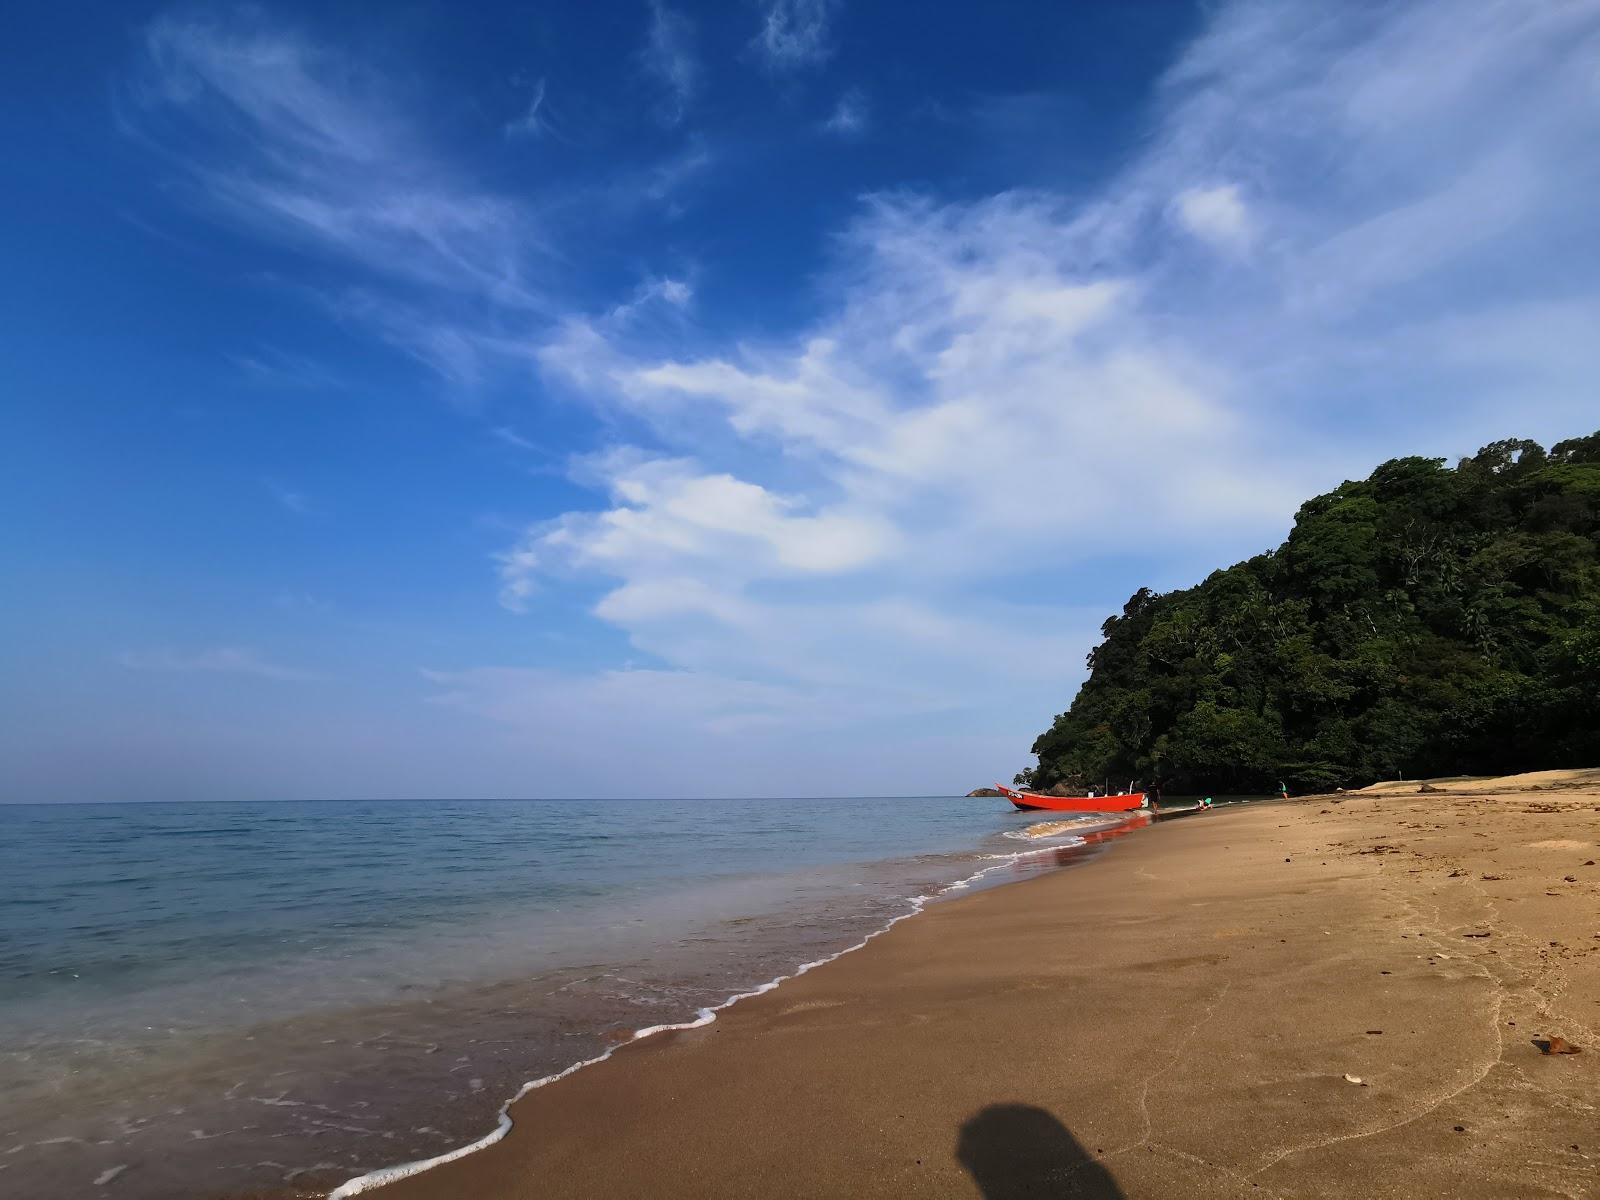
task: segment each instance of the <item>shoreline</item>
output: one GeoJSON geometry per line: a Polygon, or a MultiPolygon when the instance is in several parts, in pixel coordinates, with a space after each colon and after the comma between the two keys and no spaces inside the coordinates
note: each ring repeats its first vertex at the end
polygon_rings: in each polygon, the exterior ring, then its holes
{"type": "Polygon", "coordinates": [[[1508,882],[1556,858],[1568,874],[1600,847],[1600,791],[1516,794],[1480,787],[1477,795],[1338,795],[1224,810],[1128,841],[1084,871],[1059,871],[937,905],[866,940],[872,944],[742,1000],[716,1021],[625,1043],[601,1061],[511,1103],[509,1137],[366,1194],[417,1200],[455,1195],[534,1197],[559,1177],[563,1194],[748,1195],[768,1188],[776,1171],[795,1195],[965,1195],[1020,1172],[1105,1184],[1091,1195],[1338,1195],[1360,1177],[1373,1195],[1503,1195],[1511,1178],[1539,1185],[1520,1194],[1577,1195],[1597,1156],[1584,1086],[1593,1081],[1594,1056],[1546,1057],[1496,1018],[1593,1046],[1594,1015],[1571,997],[1600,995],[1595,882],[1508,882]],[[1544,943],[1517,926],[1523,912],[1538,911],[1544,943]],[[1565,837],[1523,840],[1558,819],[1565,837]],[[1018,1153],[985,1158],[998,1139],[1018,1153]],[[1476,877],[1512,892],[1489,898],[1476,877]]]}
{"type": "Polygon", "coordinates": [[[1015,840],[1029,815],[954,797],[896,806],[636,802],[599,815],[577,806],[521,805],[493,815],[468,801],[442,809],[345,815],[307,804],[288,814],[244,805],[152,806],[114,821],[49,808],[5,829],[42,848],[40,877],[13,873],[8,899],[41,887],[14,927],[26,993],[8,995],[1,1060],[15,1067],[0,1090],[0,1119],[9,1136],[1,1175],[30,1197],[76,1195],[116,1168],[114,1193],[130,1200],[249,1196],[319,1197],[370,1169],[429,1158],[481,1141],[521,1086],[600,1055],[645,1026],[692,1022],[699,1012],[857,943],[926,895],[1001,863],[972,887],[1013,880],[1055,860],[1042,842],[1015,840]],[[326,876],[313,849],[339,844],[354,868],[326,876]],[[96,860],[108,886],[92,887],[96,860]]]}
{"type": "MultiPolygon", "coordinates": [[[[932,892],[910,897],[908,912],[896,915],[857,942],[821,958],[801,963],[790,971],[700,1010],[692,1020],[643,1027],[595,1057],[577,1061],[554,1073],[523,1083],[514,1095],[501,1104],[494,1129],[474,1141],[432,1157],[380,1167],[351,1178],[328,1193],[325,1200],[347,1200],[423,1174],[487,1149],[510,1135],[515,1126],[509,1111],[531,1093],[569,1078],[581,1070],[604,1063],[621,1050],[661,1035],[698,1029],[717,1021],[719,1015],[862,949],[901,923],[924,913],[930,905],[943,901],[951,893],[968,891],[988,875],[1038,855],[1055,854],[1058,862],[1044,872],[1087,863],[1111,841],[1155,822],[1143,814],[1104,822],[1061,820],[1043,822],[1007,836],[1036,838],[1040,845],[997,856],[1000,860],[932,892]],[[1051,840],[1068,837],[1070,843],[1051,840]]],[[[1011,886],[1028,881],[1030,877],[989,886],[1011,886]]],[[[1167,814],[1170,820],[1195,810],[1180,810],[1167,814]]]]}

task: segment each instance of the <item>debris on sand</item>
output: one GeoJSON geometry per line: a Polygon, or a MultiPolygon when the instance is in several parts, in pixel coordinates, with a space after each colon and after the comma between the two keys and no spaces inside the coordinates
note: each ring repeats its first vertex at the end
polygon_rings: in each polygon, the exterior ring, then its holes
{"type": "Polygon", "coordinates": [[[1356,1085],[1367,1086],[1361,1077],[1346,1073],[1343,1077],[1346,1082],[1356,1085]]]}
{"type": "Polygon", "coordinates": [[[1544,1055],[1567,1055],[1581,1053],[1581,1048],[1556,1035],[1541,1039],[1535,1039],[1535,1043],[1544,1055]]]}

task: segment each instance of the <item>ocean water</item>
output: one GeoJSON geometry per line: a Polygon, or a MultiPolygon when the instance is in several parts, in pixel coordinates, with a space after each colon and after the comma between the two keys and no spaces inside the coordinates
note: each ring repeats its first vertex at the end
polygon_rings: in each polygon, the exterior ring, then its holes
{"type": "Polygon", "coordinates": [[[691,1020],[703,1009],[849,947],[932,898],[1053,868],[1084,844],[1070,829],[1039,842],[1020,836],[1033,821],[998,799],[915,798],[842,800],[484,801],[0,806],[0,1193],[33,1199],[107,1195],[135,1200],[251,1194],[318,1195],[370,1169],[439,1154],[483,1136],[520,1085],[603,1053],[642,1028],[691,1020]]]}

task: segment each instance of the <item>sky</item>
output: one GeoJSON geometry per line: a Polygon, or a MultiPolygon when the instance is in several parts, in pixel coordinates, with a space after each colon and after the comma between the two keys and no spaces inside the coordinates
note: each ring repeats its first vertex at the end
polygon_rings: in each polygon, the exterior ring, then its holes
{"type": "Polygon", "coordinates": [[[1457,457],[1501,436],[1553,441],[1600,430],[1600,0],[883,3],[837,0],[112,5],[70,2],[13,6],[0,59],[0,321],[0,800],[948,794],[1009,777],[1076,689],[1102,621],[1140,587],[1179,588],[1282,540],[1300,502],[1399,454],[1457,457]]]}

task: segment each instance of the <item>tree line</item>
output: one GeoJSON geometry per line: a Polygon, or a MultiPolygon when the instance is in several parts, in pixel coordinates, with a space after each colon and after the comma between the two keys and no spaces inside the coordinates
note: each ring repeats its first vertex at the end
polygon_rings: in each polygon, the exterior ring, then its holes
{"type": "Polygon", "coordinates": [[[1281,547],[1214,573],[1196,587],[1160,594],[1142,588],[1102,628],[1104,639],[1088,656],[1089,675],[1070,706],[1032,745],[1039,764],[1017,776],[1023,785],[1072,791],[1130,777],[1182,791],[1324,790],[1395,778],[1600,765],[1600,432],[1545,448],[1524,438],[1495,442],[1449,468],[1441,458],[1401,457],[1304,504],[1281,547]]]}

